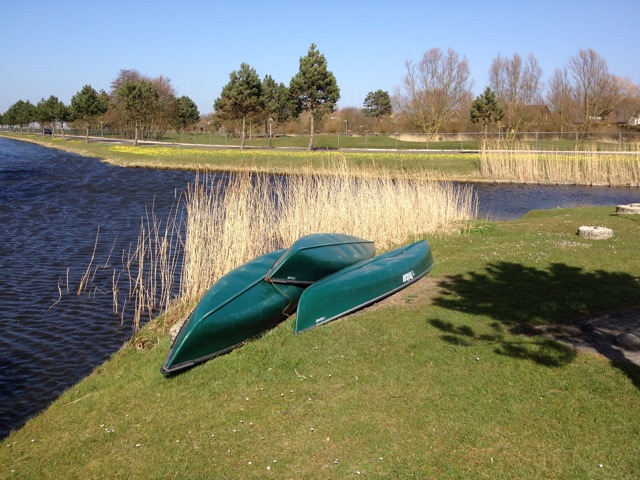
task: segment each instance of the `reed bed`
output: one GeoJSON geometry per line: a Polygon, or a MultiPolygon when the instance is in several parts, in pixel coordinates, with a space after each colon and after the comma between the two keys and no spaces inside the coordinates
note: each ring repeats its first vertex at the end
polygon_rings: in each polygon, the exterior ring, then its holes
{"type": "Polygon", "coordinates": [[[526,183],[622,186],[640,186],[640,151],[604,152],[593,149],[585,151],[534,151],[525,146],[504,150],[498,150],[496,145],[485,145],[480,155],[479,168],[481,176],[487,179],[526,183]]]}
{"type": "Polygon", "coordinates": [[[445,235],[461,231],[476,216],[477,204],[472,188],[456,186],[451,182],[432,179],[425,171],[355,167],[345,161],[334,161],[320,169],[310,170],[304,174],[277,178],[249,173],[228,175],[212,174],[199,174],[183,196],[171,219],[162,221],[151,215],[143,222],[137,248],[127,256],[127,272],[130,283],[129,299],[134,303],[134,328],[138,329],[144,316],[168,309],[173,300],[183,305],[192,304],[218,279],[228,271],[264,253],[287,247],[301,236],[322,232],[346,233],[375,241],[379,252],[423,235],[445,235]],[[180,263],[179,282],[175,277],[180,263]]]}

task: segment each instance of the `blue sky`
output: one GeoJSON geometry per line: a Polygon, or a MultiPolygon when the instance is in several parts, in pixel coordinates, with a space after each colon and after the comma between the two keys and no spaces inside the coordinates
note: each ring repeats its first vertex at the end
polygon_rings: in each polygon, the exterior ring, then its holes
{"type": "Polygon", "coordinates": [[[299,60],[313,42],[325,56],[342,92],[339,107],[361,107],[367,93],[381,88],[392,94],[406,72],[405,61],[419,61],[423,53],[431,48],[452,49],[468,59],[473,80],[473,92],[478,95],[487,85],[489,66],[496,56],[534,55],[543,69],[545,81],[581,49],[592,48],[607,60],[610,72],[640,84],[640,5],[637,0],[473,1],[444,0],[439,2],[398,0],[286,1],[279,0],[245,1],[52,0],[4,1],[0,7],[0,113],[18,100],[36,102],[53,94],[66,103],[86,84],[107,91],[121,69],[134,69],[153,78],[162,74],[170,79],[178,96],[186,95],[194,100],[202,114],[209,113],[231,73],[247,62],[262,78],[268,74],[287,85],[299,69],[299,60]]]}

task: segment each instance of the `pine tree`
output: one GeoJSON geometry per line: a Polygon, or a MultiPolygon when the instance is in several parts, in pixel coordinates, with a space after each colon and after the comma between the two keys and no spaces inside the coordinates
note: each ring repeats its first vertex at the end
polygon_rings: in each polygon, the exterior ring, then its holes
{"type": "Polygon", "coordinates": [[[314,120],[327,113],[333,112],[340,97],[340,91],[333,73],[327,70],[327,62],[324,56],[316,49],[316,45],[312,43],[306,56],[300,58],[299,72],[291,79],[290,86],[291,93],[297,100],[299,106],[302,110],[310,112],[310,133],[309,150],[312,150],[314,134],[314,120]]]}
{"type": "Polygon", "coordinates": [[[219,98],[215,101],[214,106],[215,112],[223,119],[228,119],[233,120],[238,119],[242,119],[242,125],[241,148],[244,149],[246,136],[246,119],[250,116],[260,112],[262,108],[262,83],[255,70],[246,63],[242,63],[240,69],[231,73],[229,83],[224,87],[219,98]]]}
{"type": "Polygon", "coordinates": [[[471,122],[475,123],[482,122],[485,136],[488,131],[488,127],[490,123],[494,123],[499,121],[503,118],[504,114],[503,108],[497,101],[495,93],[488,86],[484,92],[484,93],[477,97],[472,104],[470,111],[471,122]]]}

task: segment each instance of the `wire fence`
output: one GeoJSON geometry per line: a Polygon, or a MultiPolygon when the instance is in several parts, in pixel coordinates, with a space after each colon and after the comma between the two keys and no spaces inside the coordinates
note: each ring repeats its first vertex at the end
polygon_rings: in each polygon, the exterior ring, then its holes
{"type": "MultiPolygon", "coordinates": [[[[401,133],[356,135],[335,133],[314,135],[313,145],[315,149],[337,150],[342,149],[375,150],[423,150],[446,151],[476,151],[493,146],[500,149],[545,150],[569,151],[573,150],[612,151],[640,152],[640,131],[599,132],[586,135],[582,132],[573,131],[569,132],[532,132],[494,133],[485,134],[476,132],[458,133],[440,133],[429,135],[421,133],[401,133]]],[[[204,131],[184,132],[143,130],[140,134],[140,141],[153,143],[238,148],[242,143],[239,135],[222,132],[210,132],[204,131]]],[[[246,136],[245,146],[251,148],[307,148],[309,144],[309,135],[278,134],[270,136],[261,132],[249,131],[246,136]]],[[[110,140],[133,141],[133,132],[116,131],[105,129],[93,129],[88,132],[92,140],[110,140]]],[[[83,137],[87,134],[84,129],[65,129],[65,135],[83,137]]],[[[43,133],[41,129],[30,128],[24,129],[24,133],[43,133]]],[[[63,133],[56,128],[51,134],[58,137],[63,133]]]]}

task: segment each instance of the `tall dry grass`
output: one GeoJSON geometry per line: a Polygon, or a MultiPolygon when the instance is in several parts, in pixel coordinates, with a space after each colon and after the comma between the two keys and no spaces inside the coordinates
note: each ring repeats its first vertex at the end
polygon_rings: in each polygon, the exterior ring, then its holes
{"type": "Polygon", "coordinates": [[[304,174],[279,178],[243,173],[228,176],[200,174],[182,197],[182,207],[176,209],[172,219],[163,222],[151,215],[143,222],[137,248],[128,256],[129,297],[134,304],[134,326],[138,329],[144,317],[167,309],[173,298],[184,305],[194,302],[223,274],[261,254],[288,246],[303,235],[323,232],[346,233],[375,241],[379,252],[426,234],[450,234],[465,228],[468,221],[476,216],[477,204],[471,188],[458,186],[446,181],[437,181],[421,170],[382,169],[368,170],[363,167],[355,167],[344,161],[334,161],[319,170],[310,170],[304,174]],[[179,291],[176,294],[177,267],[180,262],[179,291]]]}
{"type": "Polygon", "coordinates": [[[532,151],[526,144],[507,149],[498,149],[502,145],[485,144],[481,152],[479,167],[481,176],[490,180],[530,183],[621,186],[625,185],[636,186],[640,185],[640,151],[604,152],[593,149],[586,151],[532,151]]]}

